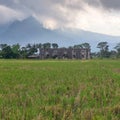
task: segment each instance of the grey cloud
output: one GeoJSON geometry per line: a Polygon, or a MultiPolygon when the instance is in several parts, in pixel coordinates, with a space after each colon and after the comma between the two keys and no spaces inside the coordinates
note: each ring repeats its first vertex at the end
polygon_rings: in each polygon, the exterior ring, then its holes
{"type": "Polygon", "coordinates": [[[117,10],[120,9],[120,0],[85,0],[85,2],[89,4],[97,7],[97,6],[101,6],[107,10],[107,9],[110,10],[108,9],[113,9],[117,10]]]}
{"type": "Polygon", "coordinates": [[[86,0],[84,1],[90,5],[97,6],[101,5],[100,4],[100,0],[86,0]]]}
{"type": "Polygon", "coordinates": [[[120,0],[100,0],[103,6],[109,9],[112,9],[110,8],[115,9],[120,9],[120,0]]]}
{"type": "MultiPolygon", "coordinates": [[[[0,0],[0,4],[1,4],[16,10],[19,11],[20,11],[29,16],[30,15],[37,14],[38,16],[38,13],[41,17],[44,16],[50,17],[50,16],[60,20],[64,20],[64,16],[59,8],[54,8],[57,6],[61,6],[61,8],[71,10],[69,11],[73,10],[71,11],[78,10],[84,10],[84,6],[82,5],[84,0],[5,0],[7,1],[3,0],[0,0]]],[[[94,0],[90,0],[91,2],[94,0]]]]}
{"type": "Polygon", "coordinates": [[[79,13],[81,11],[85,11],[86,9],[84,5],[87,4],[90,6],[93,6],[97,8],[98,10],[101,6],[106,9],[104,10],[115,9],[119,9],[120,7],[120,1],[118,0],[0,0],[0,5],[7,6],[7,7],[13,9],[11,10],[17,11],[23,13],[26,17],[29,16],[33,16],[31,15],[38,16],[40,21],[40,22],[44,22],[44,20],[49,18],[54,20],[61,24],[65,24],[69,22],[73,22],[73,20],[76,15],[76,13],[79,13]]]}
{"type": "MultiPolygon", "coordinates": [[[[32,10],[36,12],[43,13],[47,13],[51,12],[51,11],[54,7],[54,5],[61,5],[61,6],[70,8],[74,9],[78,9],[82,8],[82,3],[81,1],[83,0],[75,0],[77,1],[69,0],[10,0],[4,1],[6,0],[0,0],[0,4],[7,5],[5,6],[11,7],[15,9],[19,9],[23,10],[27,9],[28,10],[32,10]],[[17,1],[19,2],[16,2],[17,1]]],[[[54,12],[53,10],[52,12],[54,12]]]]}
{"type": "Polygon", "coordinates": [[[0,17],[3,19],[0,19],[0,24],[5,24],[7,22],[13,21],[17,19],[22,20],[20,19],[24,19],[24,17],[23,13],[10,8],[2,5],[0,5],[0,17]]]}
{"type": "Polygon", "coordinates": [[[86,3],[90,5],[95,6],[97,7],[102,5],[105,9],[120,9],[120,0],[0,0],[0,4],[10,7],[14,9],[18,9],[26,12],[32,11],[34,12],[38,12],[42,14],[43,13],[44,15],[44,13],[46,14],[50,12],[55,12],[51,10],[54,8],[54,5],[58,4],[64,7],[66,7],[72,9],[76,9],[80,10],[80,9],[84,10],[84,7],[82,3],[86,3]]]}

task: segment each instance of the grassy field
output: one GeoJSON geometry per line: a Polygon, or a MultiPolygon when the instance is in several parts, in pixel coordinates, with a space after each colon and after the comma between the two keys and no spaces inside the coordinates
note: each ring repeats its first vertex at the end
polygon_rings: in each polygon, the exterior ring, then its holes
{"type": "Polygon", "coordinates": [[[24,60],[0,60],[0,120],[120,120],[120,60],[90,60],[82,61],[74,60],[56,61],[48,60],[50,61],[24,60]]]}

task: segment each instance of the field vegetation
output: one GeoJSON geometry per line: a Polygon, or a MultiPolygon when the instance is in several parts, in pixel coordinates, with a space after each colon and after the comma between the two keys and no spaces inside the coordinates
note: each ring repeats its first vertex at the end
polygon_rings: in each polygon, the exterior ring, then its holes
{"type": "Polygon", "coordinates": [[[48,60],[44,61],[34,60],[0,60],[0,119],[3,120],[120,120],[120,60],[60,60],[48,60]]]}

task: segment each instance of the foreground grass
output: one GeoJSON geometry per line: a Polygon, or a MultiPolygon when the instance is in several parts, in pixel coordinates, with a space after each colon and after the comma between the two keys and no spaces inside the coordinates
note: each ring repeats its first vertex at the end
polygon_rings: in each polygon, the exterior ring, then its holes
{"type": "Polygon", "coordinates": [[[16,60],[0,60],[0,119],[3,120],[120,120],[120,61],[114,60],[110,60],[76,61],[50,61],[16,60]]]}

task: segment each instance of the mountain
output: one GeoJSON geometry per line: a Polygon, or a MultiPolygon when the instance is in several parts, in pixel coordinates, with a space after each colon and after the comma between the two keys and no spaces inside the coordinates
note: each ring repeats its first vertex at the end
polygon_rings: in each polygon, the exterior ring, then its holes
{"type": "Polygon", "coordinates": [[[9,22],[8,24],[6,24],[0,25],[0,35],[5,32],[8,28],[10,24],[9,22]]]}
{"type": "MultiPolygon", "coordinates": [[[[0,39],[1,43],[10,43],[8,44],[18,43],[22,44],[33,43],[40,42],[38,43],[51,42],[59,42],[59,41],[67,39],[64,35],[61,36],[59,32],[55,30],[51,31],[53,30],[46,29],[41,25],[43,24],[41,24],[32,17],[30,17],[22,21],[16,21],[11,24],[7,29],[8,30],[4,31],[1,35],[0,33],[0,39]]],[[[2,29],[1,27],[0,29],[2,29]]]]}
{"type": "Polygon", "coordinates": [[[27,18],[22,21],[14,21],[13,23],[0,26],[0,43],[2,43],[13,44],[18,43],[22,45],[26,45],[28,43],[43,43],[47,42],[54,43],[54,42],[60,44],[58,45],[62,47],[65,46],[71,46],[73,45],[82,43],[87,42],[91,44],[93,52],[96,48],[97,44],[101,41],[106,41],[110,43],[111,50],[113,46],[115,46],[119,41],[120,43],[120,39],[119,35],[118,37],[101,34],[91,32],[82,30],[74,29],[75,30],[70,29],[66,29],[60,30],[61,29],[52,30],[44,28],[43,25],[38,22],[35,18],[31,17],[27,18]]]}

